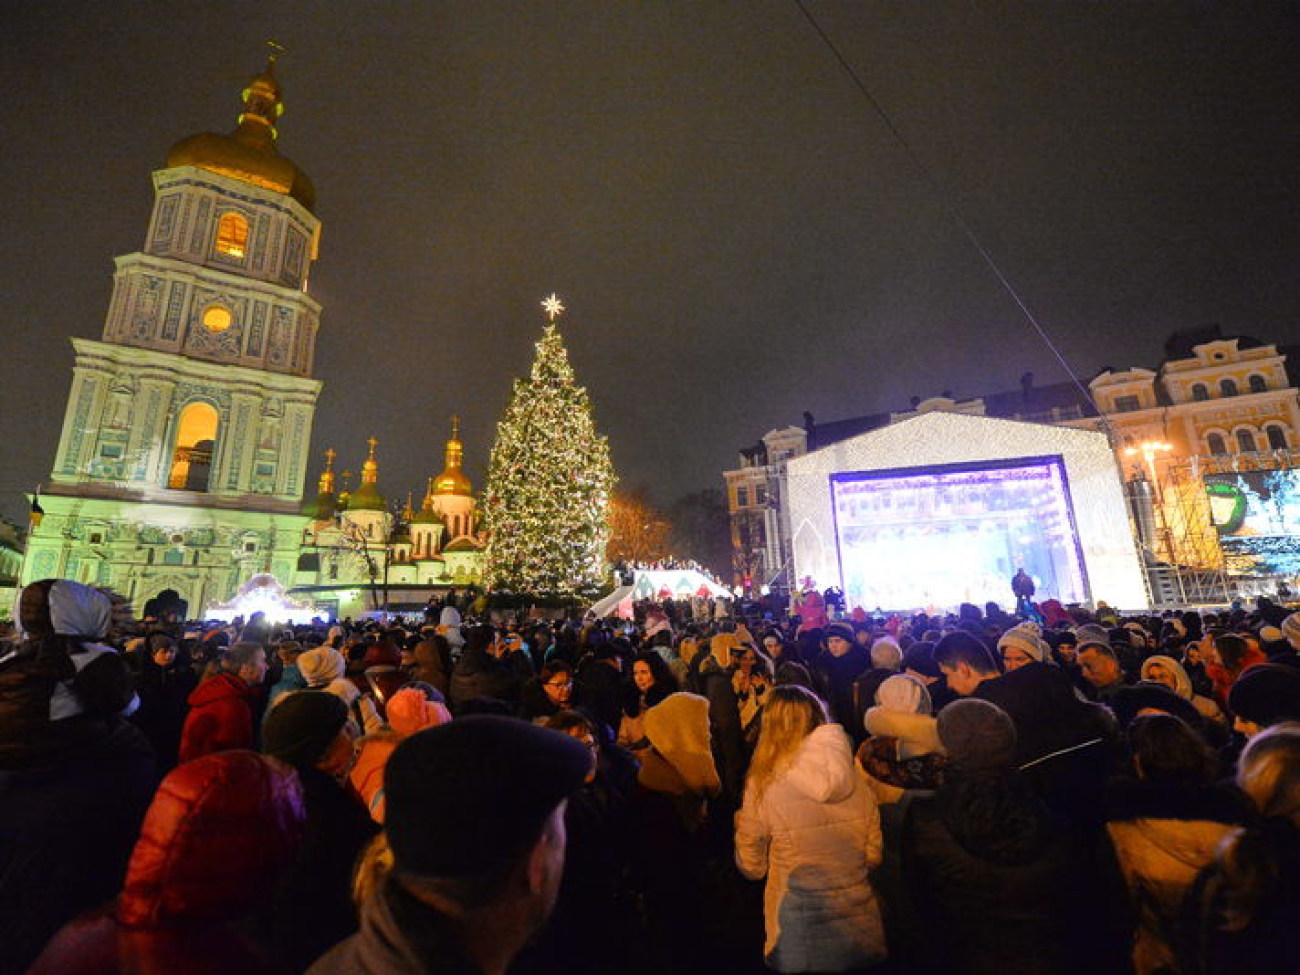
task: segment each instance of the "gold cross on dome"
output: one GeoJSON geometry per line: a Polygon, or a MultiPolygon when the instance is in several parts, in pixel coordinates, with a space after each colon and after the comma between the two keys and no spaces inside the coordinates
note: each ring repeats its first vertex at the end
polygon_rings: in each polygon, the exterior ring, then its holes
{"type": "Polygon", "coordinates": [[[548,316],[549,322],[554,322],[566,308],[554,292],[550,296],[542,301],[541,304],[548,316]]]}

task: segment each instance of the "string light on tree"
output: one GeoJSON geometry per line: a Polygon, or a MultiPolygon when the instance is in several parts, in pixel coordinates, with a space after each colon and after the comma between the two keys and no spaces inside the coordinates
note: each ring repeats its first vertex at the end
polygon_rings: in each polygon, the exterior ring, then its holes
{"type": "Polygon", "coordinates": [[[599,585],[605,577],[605,551],[609,536],[608,505],[615,480],[606,439],[597,434],[586,389],[577,385],[556,320],[566,308],[554,293],[540,303],[548,318],[529,376],[514,382],[510,404],[498,426],[490,461],[484,500],[484,517],[491,535],[486,558],[486,576],[494,588],[542,596],[570,596],[599,585]]]}

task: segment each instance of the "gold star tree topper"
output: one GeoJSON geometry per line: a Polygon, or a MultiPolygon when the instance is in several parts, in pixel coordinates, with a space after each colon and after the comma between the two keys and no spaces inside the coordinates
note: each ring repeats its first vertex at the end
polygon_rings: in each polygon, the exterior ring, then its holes
{"type": "Polygon", "coordinates": [[[549,322],[554,322],[566,308],[555,293],[553,293],[540,303],[547,314],[549,322]]]}

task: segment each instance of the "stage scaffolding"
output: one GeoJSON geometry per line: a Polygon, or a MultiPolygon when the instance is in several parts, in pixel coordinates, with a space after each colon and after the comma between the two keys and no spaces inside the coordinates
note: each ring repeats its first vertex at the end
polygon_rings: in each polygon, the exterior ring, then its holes
{"type": "Polygon", "coordinates": [[[1143,471],[1127,483],[1134,525],[1146,557],[1149,585],[1154,605],[1230,603],[1235,591],[1213,519],[1205,481],[1207,476],[1293,469],[1300,465],[1300,452],[1289,450],[1270,450],[1215,456],[1195,456],[1177,459],[1162,465],[1154,484],[1143,471]]]}

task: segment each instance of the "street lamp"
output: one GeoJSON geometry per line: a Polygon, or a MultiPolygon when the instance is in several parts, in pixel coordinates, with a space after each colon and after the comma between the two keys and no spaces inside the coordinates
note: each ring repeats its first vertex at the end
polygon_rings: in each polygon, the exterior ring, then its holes
{"type": "Polygon", "coordinates": [[[1142,455],[1147,465],[1151,480],[1156,486],[1157,497],[1160,493],[1159,482],[1156,471],[1155,460],[1158,455],[1173,450],[1172,445],[1163,441],[1145,441],[1139,445],[1126,448],[1124,453],[1128,456],[1142,455]]]}

